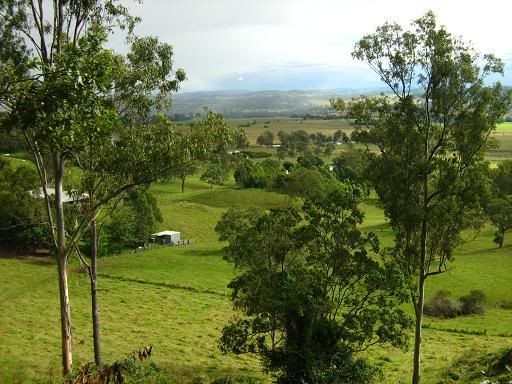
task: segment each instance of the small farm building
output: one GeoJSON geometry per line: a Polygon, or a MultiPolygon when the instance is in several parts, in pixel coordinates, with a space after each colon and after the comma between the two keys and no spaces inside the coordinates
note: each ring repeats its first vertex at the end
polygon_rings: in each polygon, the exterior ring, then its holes
{"type": "Polygon", "coordinates": [[[151,235],[152,240],[153,240],[158,243],[165,244],[178,243],[176,242],[180,241],[180,237],[181,233],[176,231],[172,231],[166,230],[168,231],[164,231],[156,233],[151,235]]]}

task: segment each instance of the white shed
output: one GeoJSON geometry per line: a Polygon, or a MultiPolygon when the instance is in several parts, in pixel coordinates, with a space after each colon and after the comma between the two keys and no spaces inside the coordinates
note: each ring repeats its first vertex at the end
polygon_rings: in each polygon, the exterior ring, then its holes
{"type": "Polygon", "coordinates": [[[172,231],[166,230],[168,231],[162,231],[151,235],[151,237],[155,242],[165,244],[169,244],[176,243],[180,241],[181,233],[176,231],[172,231]]]}

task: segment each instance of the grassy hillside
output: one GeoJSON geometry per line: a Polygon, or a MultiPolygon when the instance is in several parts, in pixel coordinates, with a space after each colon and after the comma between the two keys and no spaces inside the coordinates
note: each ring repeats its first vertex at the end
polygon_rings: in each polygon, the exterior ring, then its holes
{"type": "MultiPolygon", "coordinates": [[[[249,356],[222,355],[217,346],[222,327],[234,315],[226,286],[233,274],[231,267],[221,259],[221,244],[217,242],[214,227],[222,212],[229,206],[247,207],[251,206],[274,207],[290,204],[289,200],[280,194],[258,190],[236,190],[231,186],[210,188],[195,177],[187,181],[186,193],[179,193],[180,184],[154,184],[153,191],[158,199],[165,218],[161,228],[182,231],[182,237],[195,240],[193,245],[182,247],[157,247],[150,251],[134,253],[130,251],[102,259],[99,266],[100,308],[105,358],[109,361],[120,358],[142,345],[154,344],[154,361],[163,367],[179,373],[186,372],[212,377],[251,378],[258,382],[268,382],[269,378],[261,373],[257,358],[249,356]]],[[[463,356],[484,354],[512,344],[512,311],[501,308],[504,301],[512,301],[512,238],[508,238],[504,248],[498,250],[492,242],[492,228],[487,227],[477,240],[457,250],[453,270],[441,276],[432,278],[427,285],[429,295],[439,289],[447,289],[456,297],[475,289],[484,289],[489,299],[486,314],[446,320],[427,318],[423,362],[425,382],[435,383],[455,369],[451,366],[463,356]]],[[[3,347],[0,356],[0,382],[30,383],[31,378],[58,375],[60,369],[57,276],[56,269],[51,260],[29,259],[0,259],[0,304],[0,342],[3,347]]],[[[71,269],[70,284],[74,333],[75,364],[92,360],[91,327],[89,317],[88,279],[75,262],[71,269]]],[[[384,369],[387,384],[408,381],[413,353],[391,349],[373,348],[367,355],[384,369]]],[[[364,205],[367,217],[365,228],[376,232],[389,245],[391,234],[380,210],[372,201],[364,205]]]]}
{"type": "MultiPolygon", "coordinates": [[[[222,258],[221,249],[214,228],[223,211],[230,207],[278,207],[293,203],[281,194],[259,190],[236,190],[231,179],[226,187],[211,188],[196,177],[187,178],[185,194],[180,192],[180,183],[158,183],[151,186],[162,210],[164,221],[159,228],[182,231],[182,238],[194,240],[191,246],[169,248],[157,247],[149,251],[134,253],[130,251],[101,259],[99,269],[100,304],[105,360],[110,361],[120,358],[142,345],[154,344],[154,361],[163,367],[178,373],[204,375],[214,378],[252,379],[256,382],[269,382],[269,377],[261,373],[258,360],[252,356],[222,355],[217,347],[222,326],[235,315],[230,304],[227,284],[234,274],[231,268],[222,258]]],[[[425,382],[436,383],[449,376],[463,376],[460,360],[469,356],[485,367],[486,360],[478,360],[478,356],[512,345],[512,236],[507,235],[504,248],[498,250],[492,241],[494,228],[487,226],[476,240],[457,249],[451,271],[427,281],[427,297],[441,289],[450,291],[454,299],[474,289],[484,289],[488,298],[486,314],[445,320],[426,317],[423,363],[425,382]]],[[[60,344],[57,275],[56,268],[51,259],[0,259],[0,345],[0,383],[29,383],[35,378],[58,377],[60,370],[60,344]]],[[[89,287],[87,277],[73,260],[70,276],[75,365],[92,360],[89,287]]],[[[252,143],[266,128],[273,131],[303,129],[311,133],[319,131],[329,135],[338,129],[350,129],[344,122],[333,120],[302,120],[288,119],[259,119],[246,130],[252,143]]],[[[392,349],[373,348],[366,354],[385,371],[386,383],[408,382],[411,370],[412,351],[405,352],[392,349]]],[[[392,234],[376,201],[370,201],[362,205],[367,217],[363,227],[378,234],[385,246],[392,242],[392,234]]],[[[489,152],[487,158],[495,163],[512,157],[512,122],[500,125],[495,136],[502,146],[489,152]]],[[[31,162],[22,154],[1,155],[16,166],[31,162]]],[[[243,119],[228,122],[235,126],[253,120],[243,119]]]]}

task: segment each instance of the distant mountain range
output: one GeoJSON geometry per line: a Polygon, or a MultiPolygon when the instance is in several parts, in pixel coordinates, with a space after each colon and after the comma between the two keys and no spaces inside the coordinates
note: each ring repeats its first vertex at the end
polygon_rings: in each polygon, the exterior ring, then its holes
{"type": "MultiPolygon", "coordinates": [[[[325,117],[334,116],[334,112],[329,107],[329,100],[333,98],[350,98],[362,95],[374,95],[384,92],[389,94],[388,88],[366,88],[362,89],[307,90],[273,91],[219,91],[178,93],[173,98],[172,108],[168,113],[175,120],[187,120],[192,118],[203,111],[205,107],[222,114],[228,118],[264,117],[287,116],[312,116],[325,117]]],[[[508,114],[509,120],[512,115],[508,114]]]]}
{"type": "Polygon", "coordinates": [[[329,107],[329,98],[348,98],[365,94],[378,94],[386,89],[370,88],[365,89],[305,90],[277,91],[220,91],[179,93],[173,97],[172,109],[169,113],[177,120],[189,119],[202,112],[205,107],[220,113],[229,118],[244,117],[300,116],[307,115],[316,115],[321,116],[333,114],[329,107]]]}

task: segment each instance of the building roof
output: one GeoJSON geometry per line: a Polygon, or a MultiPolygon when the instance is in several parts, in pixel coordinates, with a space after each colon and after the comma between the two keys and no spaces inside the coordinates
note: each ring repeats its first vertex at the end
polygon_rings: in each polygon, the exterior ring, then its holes
{"type": "MultiPolygon", "coordinates": [[[[64,204],[65,203],[84,200],[88,199],[89,195],[84,193],[80,195],[75,192],[77,191],[69,191],[72,193],[70,194],[64,190],[63,192],[62,200],[64,204]]],[[[37,189],[29,191],[30,195],[37,198],[44,198],[44,193],[42,188],[37,189]]],[[[47,188],[47,191],[50,196],[55,196],[55,189],[53,188],[47,188]]]]}
{"type": "Polygon", "coordinates": [[[152,234],[151,236],[157,237],[164,236],[170,236],[175,234],[179,234],[181,233],[176,231],[172,231],[166,230],[168,231],[163,231],[156,233],[152,234]]]}

